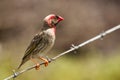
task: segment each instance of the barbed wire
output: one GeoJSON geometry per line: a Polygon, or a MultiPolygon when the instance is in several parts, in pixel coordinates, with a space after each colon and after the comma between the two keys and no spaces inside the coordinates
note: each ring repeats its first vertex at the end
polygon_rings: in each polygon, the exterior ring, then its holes
{"type": "MultiPolygon", "coordinates": [[[[48,59],[49,63],[53,61],[54,61],[60,57],[61,57],[66,54],[77,49],[79,49],[79,48],[84,46],[94,41],[100,39],[104,39],[102,38],[108,34],[110,34],[110,33],[115,31],[119,29],[120,29],[120,25],[119,25],[117,26],[116,26],[108,30],[103,32],[96,36],[80,44],[76,46],[73,44],[72,43],[72,47],[68,50],[59,54],[56,56],[50,59],[49,57],[48,59]]],[[[13,78],[15,78],[21,74],[32,69],[36,67],[36,65],[32,65],[34,66],[27,67],[27,68],[22,70],[18,72],[13,71],[13,75],[10,76],[4,79],[5,80],[9,80],[13,78]]],[[[41,65],[45,64],[43,61],[42,63],[38,63],[41,65]]]]}

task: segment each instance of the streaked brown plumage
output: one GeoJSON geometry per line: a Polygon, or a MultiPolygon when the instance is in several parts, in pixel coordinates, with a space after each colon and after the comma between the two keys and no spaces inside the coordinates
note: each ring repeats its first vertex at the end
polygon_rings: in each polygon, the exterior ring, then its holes
{"type": "MultiPolygon", "coordinates": [[[[22,61],[18,68],[19,69],[24,63],[30,59],[39,58],[47,62],[46,63],[45,65],[49,64],[48,63],[46,59],[41,56],[41,54],[45,54],[46,53],[51,49],[54,44],[55,38],[56,26],[59,22],[63,20],[63,18],[59,16],[54,14],[52,14],[48,15],[46,18],[45,16],[43,27],[41,32],[35,35],[27,49],[26,48],[25,54],[22,59],[22,61]]],[[[40,66],[36,63],[36,67],[37,65],[36,69],[40,66]]]]}

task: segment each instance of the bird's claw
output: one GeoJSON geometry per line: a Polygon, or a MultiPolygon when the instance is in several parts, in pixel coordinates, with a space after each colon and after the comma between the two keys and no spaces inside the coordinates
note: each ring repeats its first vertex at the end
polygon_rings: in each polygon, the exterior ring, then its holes
{"type": "Polygon", "coordinates": [[[44,67],[47,67],[49,62],[46,58],[44,61],[45,61],[44,65],[46,66],[44,67]]]}
{"type": "Polygon", "coordinates": [[[48,59],[41,57],[39,57],[40,59],[44,61],[45,68],[47,66],[48,66],[49,61],[48,60],[48,59]]]}
{"type": "Polygon", "coordinates": [[[35,67],[36,70],[39,70],[40,68],[40,64],[38,62],[35,67]]]}
{"type": "Polygon", "coordinates": [[[53,59],[48,57],[47,55],[46,57],[47,61],[50,63],[52,60],[53,62],[53,59]]]}

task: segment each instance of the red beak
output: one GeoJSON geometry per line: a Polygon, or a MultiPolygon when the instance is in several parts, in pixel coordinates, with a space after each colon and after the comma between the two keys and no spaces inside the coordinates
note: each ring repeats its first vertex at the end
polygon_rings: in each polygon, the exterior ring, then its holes
{"type": "Polygon", "coordinates": [[[64,18],[60,16],[59,16],[58,20],[59,22],[63,20],[64,20],[64,18]]]}

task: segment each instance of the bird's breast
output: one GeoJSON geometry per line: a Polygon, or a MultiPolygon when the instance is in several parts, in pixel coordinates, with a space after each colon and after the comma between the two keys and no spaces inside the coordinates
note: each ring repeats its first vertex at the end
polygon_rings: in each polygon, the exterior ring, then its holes
{"type": "Polygon", "coordinates": [[[49,29],[44,32],[46,36],[46,38],[48,42],[48,48],[52,48],[52,47],[54,44],[55,40],[55,36],[54,29],[49,29]]]}
{"type": "Polygon", "coordinates": [[[45,34],[47,34],[51,39],[55,40],[55,29],[53,28],[49,28],[51,29],[47,29],[45,32],[45,34]]]}

